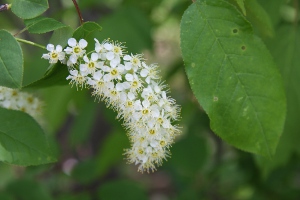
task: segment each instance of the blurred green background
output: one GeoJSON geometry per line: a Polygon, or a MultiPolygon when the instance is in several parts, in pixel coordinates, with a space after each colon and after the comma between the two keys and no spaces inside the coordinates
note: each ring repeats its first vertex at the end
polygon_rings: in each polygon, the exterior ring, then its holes
{"type": "MultiPolygon", "coordinates": [[[[96,37],[99,41],[108,38],[125,43],[128,52],[137,53],[143,53],[147,59],[147,63],[158,63],[161,67],[161,74],[171,88],[171,95],[182,107],[182,117],[180,123],[183,132],[171,149],[172,155],[156,172],[140,174],[135,165],[127,165],[123,155],[123,149],[129,146],[129,142],[121,123],[115,119],[116,113],[106,108],[104,103],[95,102],[88,90],[79,91],[69,86],[59,86],[32,91],[45,102],[44,115],[44,126],[50,140],[57,148],[58,162],[50,165],[26,167],[13,166],[0,162],[0,200],[22,199],[27,200],[45,200],[52,199],[65,200],[114,199],[133,200],[166,200],[170,199],[183,200],[188,199],[221,200],[300,199],[300,170],[299,151],[290,151],[284,155],[262,164],[259,157],[238,150],[221,141],[209,128],[209,119],[193,96],[184,71],[184,66],[180,53],[179,30],[180,20],[185,9],[192,3],[188,0],[152,0],[146,1],[124,0],[77,0],[85,21],[94,21],[100,24],[103,28],[101,32],[93,33],[90,42],[96,37]]],[[[40,78],[48,67],[47,61],[40,59],[44,51],[38,48],[21,44],[24,52],[25,62],[25,68],[23,86],[40,78]]],[[[79,24],[78,16],[71,0],[49,0],[50,9],[43,15],[57,19],[75,29],[79,24]]],[[[5,29],[15,34],[24,28],[24,22],[8,11],[0,13],[0,29],[5,29]]],[[[18,36],[46,46],[52,34],[35,35],[24,32],[18,36]]],[[[286,19],[277,15],[271,19],[276,19],[276,23],[282,23],[286,19]]],[[[268,9],[268,5],[261,3],[271,15],[274,10],[268,9]]],[[[12,1],[0,1],[3,4],[12,1]]]]}

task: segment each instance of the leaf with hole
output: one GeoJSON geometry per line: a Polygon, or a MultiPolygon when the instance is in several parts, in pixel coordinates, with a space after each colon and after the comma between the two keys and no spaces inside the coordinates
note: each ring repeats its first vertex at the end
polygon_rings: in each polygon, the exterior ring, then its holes
{"type": "Polygon", "coordinates": [[[187,75],[192,89],[197,99],[209,116],[212,130],[224,140],[242,150],[270,157],[274,154],[284,125],[286,108],[285,96],[281,77],[267,49],[261,40],[253,34],[252,26],[232,5],[221,0],[209,0],[211,1],[200,0],[192,4],[184,13],[181,23],[181,48],[187,75]]]}

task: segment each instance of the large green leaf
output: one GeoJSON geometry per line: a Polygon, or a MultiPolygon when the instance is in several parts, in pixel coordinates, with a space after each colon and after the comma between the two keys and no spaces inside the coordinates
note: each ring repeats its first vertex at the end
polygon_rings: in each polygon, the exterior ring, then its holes
{"type": "Polygon", "coordinates": [[[48,9],[48,1],[46,0],[14,0],[11,8],[14,13],[19,17],[23,19],[28,19],[36,17],[39,15],[40,15],[48,9]]]}
{"type": "Polygon", "coordinates": [[[30,33],[35,33],[39,34],[48,32],[66,27],[67,27],[66,25],[52,18],[48,18],[40,16],[32,19],[23,20],[27,28],[30,33]]]}
{"type": "Polygon", "coordinates": [[[20,111],[10,110],[5,109],[0,107],[0,160],[7,163],[24,166],[44,164],[54,162],[56,161],[47,142],[45,135],[42,129],[32,117],[25,113],[20,111]]]}
{"type": "Polygon", "coordinates": [[[209,116],[212,130],[224,140],[238,148],[250,152],[260,154],[266,156],[272,156],[275,152],[284,124],[286,106],[284,91],[281,77],[268,51],[261,40],[254,35],[251,26],[239,12],[229,3],[219,0],[212,0],[208,1],[200,0],[190,6],[184,14],[181,23],[181,47],[187,75],[194,94],[209,116]]]}
{"type": "Polygon", "coordinates": [[[20,88],[22,84],[23,74],[23,56],[21,48],[19,44],[12,35],[8,32],[4,30],[0,30],[0,72],[1,70],[0,77],[0,85],[12,88],[20,88]]]}

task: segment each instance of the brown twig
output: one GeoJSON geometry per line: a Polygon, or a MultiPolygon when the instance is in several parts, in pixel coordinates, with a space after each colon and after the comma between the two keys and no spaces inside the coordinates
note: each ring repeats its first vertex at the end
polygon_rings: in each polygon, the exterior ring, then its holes
{"type": "Polygon", "coordinates": [[[77,11],[78,16],[79,16],[81,26],[83,23],[83,18],[80,11],[79,7],[76,1],[77,0],[72,0],[75,7],[77,11]]]}

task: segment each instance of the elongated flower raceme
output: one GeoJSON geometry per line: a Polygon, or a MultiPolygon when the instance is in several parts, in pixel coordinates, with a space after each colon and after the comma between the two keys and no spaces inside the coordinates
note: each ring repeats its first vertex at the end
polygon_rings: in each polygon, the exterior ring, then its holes
{"type": "Polygon", "coordinates": [[[0,86],[0,107],[7,108],[5,109],[19,110],[27,113],[37,120],[37,121],[41,121],[42,104],[40,100],[29,93],[23,92],[18,91],[18,90],[0,86]]]}
{"type": "Polygon", "coordinates": [[[92,52],[86,53],[87,42],[83,39],[77,42],[73,37],[68,40],[68,47],[64,48],[64,52],[60,51],[60,46],[55,47],[49,43],[48,54],[44,54],[42,58],[48,59],[50,63],[59,62],[65,63],[68,67],[70,74],[67,78],[71,85],[75,85],[77,88],[88,87],[93,89],[92,95],[105,102],[107,106],[118,112],[117,118],[124,120],[123,124],[127,132],[131,145],[131,149],[126,149],[124,154],[126,155],[129,163],[139,164],[138,171],[154,171],[159,165],[171,155],[169,149],[175,138],[180,132],[178,126],[173,124],[178,120],[180,113],[180,107],[176,104],[175,100],[168,96],[168,88],[160,79],[158,66],[155,64],[147,65],[141,55],[126,54],[124,47],[121,43],[105,40],[101,43],[95,38],[95,47],[92,52]],[[56,58],[59,54],[60,58],[56,58]]]}

